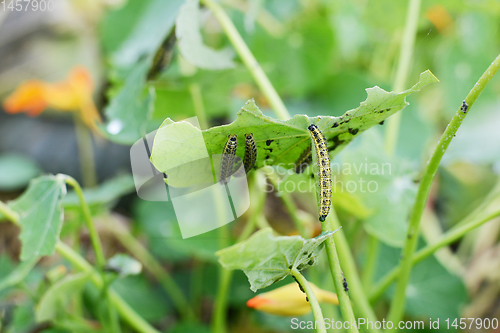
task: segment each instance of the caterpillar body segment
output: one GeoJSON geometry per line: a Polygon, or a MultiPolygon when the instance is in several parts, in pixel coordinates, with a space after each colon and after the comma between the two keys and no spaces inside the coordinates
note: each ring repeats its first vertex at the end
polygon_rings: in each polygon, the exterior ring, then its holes
{"type": "Polygon", "coordinates": [[[257,151],[255,141],[252,133],[248,133],[250,134],[245,134],[245,153],[243,162],[246,173],[248,173],[253,166],[255,165],[257,157],[257,151]]]}
{"type": "Polygon", "coordinates": [[[228,140],[225,144],[221,161],[220,181],[223,185],[227,184],[228,180],[232,173],[235,156],[237,147],[237,135],[229,135],[228,140]]]}
{"type": "Polygon", "coordinates": [[[319,221],[324,222],[330,210],[331,202],[331,176],[330,161],[326,141],[324,136],[315,124],[311,124],[308,128],[312,136],[316,150],[318,167],[319,169],[319,194],[320,198],[319,213],[319,221]]]}

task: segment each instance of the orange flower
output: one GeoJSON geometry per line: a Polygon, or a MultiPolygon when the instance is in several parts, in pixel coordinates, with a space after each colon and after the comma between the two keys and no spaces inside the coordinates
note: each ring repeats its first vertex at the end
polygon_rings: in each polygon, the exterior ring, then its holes
{"type": "Polygon", "coordinates": [[[427,10],[425,14],[427,19],[429,19],[433,25],[437,28],[438,32],[442,34],[446,33],[453,25],[453,20],[448,12],[444,6],[438,4],[431,7],[427,10]]]}
{"type": "MultiPolygon", "coordinates": [[[[301,291],[297,283],[294,282],[287,285],[280,287],[269,292],[263,293],[247,301],[247,306],[263,312],[284,316],[298,316],[306,314],[311,311],[310,305],[306,299],[306,294],[301,291]]],[[[338,305],[338,299],[336,294],[319,288],[312,283],[309,283],[318,301],[338,305]]]]}
{"type": "Polygon", "coordinates": [[[92,99],[93,83],[89,73],[84,67],[76,67],[70,73],[66,80],[56,83],[48,83],[38,80],[30,80],[23,83],[4,101],[3,107],[7,112],[12,114],[24,112],[31,116],[38,116],[45,108],[52,108],[61,111],[78,111],[80,117],[87,126],[94,130],[97,129],[96,122],[101,122],[100,116],[92,99]]]}

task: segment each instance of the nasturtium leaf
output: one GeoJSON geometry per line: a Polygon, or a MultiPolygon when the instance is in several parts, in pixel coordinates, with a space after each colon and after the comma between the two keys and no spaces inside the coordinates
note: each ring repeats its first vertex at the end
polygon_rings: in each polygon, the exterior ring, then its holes
{"type": "Polygon", "coordinates": [[[152,87],[148,92],[145,88],[146,78],[150,63],[149,59],[145,58],[138,62],[125,79],[124,85],[115,97],[111,101],[104,111],[108,119],[107,123],[103,125],[104,129],[107,133],[110,140],[124,144],[131,144],[146,134],[146,126],[152,115],[153,111],[155,94],[152,87]]]}
{"type": "Polygon", "coordinates": [[[291,269],[302,270],[315,264],[320,251],[325,240],[332,235],[336,231],[324,232],[315,238],[309,239],[305,239],[300,236],[273,236],[271,228],[265,228],[257,232],[248,239],[232,246],[221,250],[216,253],[219,257],[219,261],[224,268],[229,269],[242,269],[248,278],[251,286],[251,290],[255,291],[261,289],[281,280],[290,274],[291,269]]]}
{"type": "Polygon", "coordinates": [[[4,191],[20,190],[27,185],[31,179],[41,174],[41,169],[33,160],[25,156],[17,154],[2,154],[0,157],[0,189],[4,191]]]}
{"type": "Polygon", "coordinates": [[[131,33],[118,50],[112,55],[112,65],[121,69],[126,69],[136,65],[142,57],[146,55],[153,56],[175,24],[175,19],[184,0],[171,0],[167,1],[161,0],[144,1],[147,7],[140,13],[140,17],[131,31],[131,33]]]}
{"type": "Polygon", "coordinates": [[[22,261],[30,260],[37,256],[52,255],[59,237],[63,220],[63,211],[61,203],[61,199],[66,193],[66,188],[64,180],[62,176],[42,176],[31,181],[29,186],[25,193],[8,205],[19,214],[19,220],[21,227],[21,231],[20,238],[22,243],[21,256],[22,261]]]}
{"type": "Polygon", "coordinates": [[[234,57],[234,51],[229,48],[218,50],[213,49],[207,46],[203,43],[202,36],[200,32],[200,13],[198,0],[187,0],[183,6],[182,6],[176,21],[176,35],[180,52],[185,59],[192,64],[200,68],[218,70],[236,67],[232,60],[234,57]]]}
{"type": "Polygon", "coordinates": [[[56,319],[59,313],[60,314],[66,313],[66,307],[72,297],[79,293],[85,284],[89,279],[89,274],[85,272],[65,277],[50,287],[42,297],[36,308],[36,320],[39,322],[56,319]]]}
{"type": "MultiPolygon", "coordinates": [[[[124,174],[115,177],[102,183],[97,188],[85,189],[83,191],[85,199],[88,205],[104,205],[116,201],[121,197],[134,191],[135,189],[134,181],[132,175],[128,174],[124,174]]],[[[75,192],[69,192],[62,200],[63,207],[67,208],[80,207],[81,205],[80,201],[75,192]]]]}
{"type": "MultiPolygon", "coordinates": [[[[229,134],[237,135],[238,140],[237,156],[244,157],[244,133],[253,133],[257,148],[257,158],[256,167],[261,167],[265,165],[280,165],[288,169],[293,168],[298,158],[311,144],[311,138],[308,128],[309,124],[316,124],[326,137],[329,152],[332,157],[351,141],[356,135],[381,122],[391,115],[402,109],[408,104],[405,99],[408,95],[431,83],[438,81],[430,71],[425,71],[420,75],[420,79],[413,87],[400,93],[392,92],[387,92],[377,86],[366,89],[368,97],[358,108],[348,111],[340,117],[325,116],[309,117],[305,115],[297,115],[286,121],[279,120],[263,115],[253,100],[248,101],[238,113],[237,119],[231,124],[215,127],[202,131],[203,138],[209,155],[216,154],[221,154],[229,134]]],[[[198,154],[199,148],[186,146],[182,154],[174,153],[166,155],[168,142],[157,139],[167,135],[163,132],[172,132],[176,126],[181,126],[182,122],[174,123],[168,118],[159,129],[153,147],[151,161],[159,171],[165,172],[173,166],[177,166],[184,155],[198,154]]]]}
{"type": "Polygon", "coordinates": [[[141,263],[136,260],[128,255],[124,254],[117,254],[109,259],[106,265],[106,269],[119,273],[120,277],[124,277],[130,275],[137,275],[142,271],[142,267],[141,263]]]}
{"type": "Polygon", "coordinates": [[[363,219],[363,226],[368,233],[390,246],[399,247],[403,246],[407,231],[407,221],[416,196],[417,186],[413,181],[414,173],[408,161],[400,158],[391,158],[385,152],[382,139],[377,131],[370,130],[361,139],[361,143],[355,147],[349,147],[340,154],[343,168],[340,175],[333,175],[337,181],[335,183],[342,186],[341,191],[345,191],[356,197],[366,207],[370,210],[370,214],[363,219]]]}

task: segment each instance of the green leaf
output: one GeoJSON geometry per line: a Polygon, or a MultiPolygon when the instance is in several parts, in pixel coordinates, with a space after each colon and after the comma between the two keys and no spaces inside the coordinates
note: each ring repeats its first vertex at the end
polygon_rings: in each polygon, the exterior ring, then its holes
{"type": "MultiPolygon", "coordinates": [[[[107,204],[117,200],[124,195],[134,191],[135,187],[132,175],[128,174],[121,175],[106,181],[97,188],[85,189],[83,191],[85,199],[88,205],[93,206],[91,205],[107,204]]],[[[62,203],[65,208],[81,207],[80,201],[76,193],[70,192],[63,198],[62,203]]]]}
{"type": "Polygon", "coordinates": [[[0,292],[7,288],[14,286],[20,282],[24,280],[24,279],[29,273],[34,266],[35,266],[39,259],[37,256],[27,261],[21,263],[12,271],[11,271],[9,275],[0,280],[0,292]]]}
{"type": "Polygon", "coordinates": [[[242,269],[247,276],[251,285],[250,289],[254,291],[268,286],[285,278],[294,267],[300,271],[315,264],[323,243],[330,236],[336,231],[325,232],[312,239],[305,239],[300,236],[281,236],[277,237],[273,236],[271,228],[266,228],[257,232],[247,240],[217,252],[221,265],[227,269],[242,269]]]}
{"type": "Polygon", "coordinates": [[[59,313],[60,314],[66,313],[66,307],[73,296],[80,292],[80,291],[88,280],[90,275],[86,272],[81,273],[65,277],[50,287],[42,297],[36,308],[36,320],[39,322],[52,320],[57,318],[59,313]]]}
{"type": "MultiPolygon", "coordinates": [[[[379,123],[403,108],[408,104],[405,100],[406,96],[437,80],[430,71],[425,71],[420,76],[419,82],[409,89],[401,93],[387,92],[377,86],[367,89],[368,98],[357,108],[346,112],[343,116],[337,117],[326,116],[310,117],[303,115],[297,115],[286,121],[279,120],[263,115],[255,104],[253,100],[248,101],[239,112],[236,120],[232,124],[210,128],[202,132],[203,138],[209,155],[222,153],[228,134],[235,134],[240,138],[237,151],[237,156],[244,157],[244,146],[242,140],[245,133],[253,133],[257,147],[257,168],[266,165],[280,165],[288,169],[293,168],[297,159],[307,147],[311,146],[311,137],[307,128],[311,124],[316,124],[326,137],[330,156],[334,156],[358,134],[379,123]]],[[[152,152],[151,161],[159,171],[165,172],[183,163],[183,159],[191,156],[195,159],[202,156],[205,148],[199,145],[182,145],[197,136],[200,131],[193,126],[189,127],[185,122],[173,123],[168,117],[156,134],[152,152]],[[172,138],[174,131],[176,133],[175,142],[172,138]],[[182,146],[182,154],[178,153],[182,146]]]]}
{"type": "MultiPolygon", "coordinates": [[[[407,221],[416,196],[417,186],[413,180],[413,172],[406,161],[399,158],[389,158],[384,151],[382,139],[376,130],[370,130],[361,139],[360,145],[353,148],[349,147],[340,155],[342,162],[342,169],[338,167],[338,175],[331,173],[337,187],[336,190],[353,194],[370,210],[370,215],[363,220],[364,229],[369,233],[390,246],[401,247],[406,239],[407,221]]],[[[332,170],[336,169],[333,163],[332,170]]]]}
{"type": "Polygon", "coordinates": [[[31,181],[29,186],[25,193],[8,205],[19,214],[20,218],[21,231],[20,238],[22,243],[21,256],[22,261],[30,260],[37,256],[52,255],[59,237],[63,220],[63,212],[61,202],[62,197],[66,194],[66,188],[63,176],[42,176],[31,181]]]}
{"type": "Polygon", "coordinates": [[[152,57],[156,52],[165,38],[174,26],[176,17],[183,0],[171,0],[167,1],[159,0],[153,0],[148,2],[146,7],[142,12],[140,17],[128,37],[117,51],[112,55],[113,65],[119,68],[130,68],[138,63],[140,59],[146,56],[152,57]]]}
{"type": "Polygon", "coordinates": [[[108,138],[115,142],[123,144],[131,144],[146,134],[146,125],[151,118],[154,107],[154,100],[155,98],[154,89],[149,89],[149,91],[145,91],[146,76],[149,69],[150,62],[148,58],[143,58],[140,62],[136,64],[127,77],[124,85],[116,96],[111,101],[104,111],[108,119],[107,123],[103,125],[103,129],[108,133],[108,138]]]}
{"type": "Polygon", "coordinates": [[[130,275],[137,275],[142,271],[142,267],[141,263],[136,260],[128,255],[124,254],[117,254],[109,259],[106,268],[113,271],[119,273],[120,277],[124,277],[130,275]]]}
{"type": "Polygon", "coordinates": [[[31,179],[42,173],[41,170],[37,164],[31,159],[22,155],[8,153],[0,155],[0,190],[7,191],[11,191],[21,189],[27,185],[31,179]]]}
{"type": "Polygon", "coordinates": [[[187,0],[183,6],[182,6],[176,21],[176,36],[178,40],[179,51],[186,60],[197,67],[207,69],[226,69],[236,67],[232,60],[234,57],[234,51],[229,48],[218,50],[213,49],[203,44],[202,36],[200,32],[200,13],[198,0],[187,0]]]}

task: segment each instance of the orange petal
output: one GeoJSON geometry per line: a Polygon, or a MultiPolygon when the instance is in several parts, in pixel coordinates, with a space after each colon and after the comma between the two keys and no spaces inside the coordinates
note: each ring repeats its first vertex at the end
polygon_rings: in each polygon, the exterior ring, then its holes
{"type": "Polygon", "coordinates": [[[16,113],[25,112],[31,116],[37,116],[47,107],[48,103],[45,97],[46,88],[46,84],[37,80],[31,80],[21,84],[10,96],[8,96],[3,103],[3,107],[7,113],[15,114],[16,113]]]}

